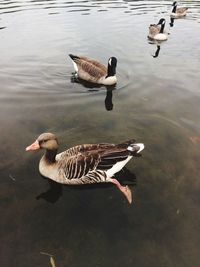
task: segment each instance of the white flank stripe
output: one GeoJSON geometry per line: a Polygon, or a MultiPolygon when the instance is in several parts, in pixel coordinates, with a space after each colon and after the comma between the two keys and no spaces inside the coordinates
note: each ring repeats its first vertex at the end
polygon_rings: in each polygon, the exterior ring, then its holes
{"type": "Polygon", "coordinates": [[[133,156],[128,156],[126,160],[118,162],[115,164],[114,164],[112,168],[106,171],[107,177],[109,178],[113,177],[115,173],[119,172],[127,163],[132,157],[133,156]]]}

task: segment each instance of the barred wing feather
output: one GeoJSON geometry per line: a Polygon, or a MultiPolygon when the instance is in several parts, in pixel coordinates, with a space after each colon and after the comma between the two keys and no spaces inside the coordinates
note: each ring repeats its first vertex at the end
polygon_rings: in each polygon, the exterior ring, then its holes
{"type": "Polygon", "coordinates": [[[126,160],[129,155],[130,157],[130,151],[126,149],[130,144],[135,142],[135,140],[130,140],[120,144],[114,145],[116,144],[89,144],[77,146],[71,148],[62,153],[57,155],[56,159],[58,160],[59,164],[59,168],[65,175],[66,179],[78,179],[88,175],[92,172],[95,176],[95,172],[101,171],[105,171],[113,167],[117,162],[126,160]]]}

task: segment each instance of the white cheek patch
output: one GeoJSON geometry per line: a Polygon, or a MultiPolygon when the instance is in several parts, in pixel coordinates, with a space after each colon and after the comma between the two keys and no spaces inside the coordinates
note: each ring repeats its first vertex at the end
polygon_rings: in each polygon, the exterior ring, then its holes
{"type": "Polygon", "coordinates": [[[73,64],[74,67],[76,73],[77,71],[78,73],[78,68],[77,64],[73,61],[72,60],[73,64]]]}
{"type": "Polygon", "coordinates": [[[111,57],[109,60],[109,65],[111,65],[112,61],[111,57]]]}

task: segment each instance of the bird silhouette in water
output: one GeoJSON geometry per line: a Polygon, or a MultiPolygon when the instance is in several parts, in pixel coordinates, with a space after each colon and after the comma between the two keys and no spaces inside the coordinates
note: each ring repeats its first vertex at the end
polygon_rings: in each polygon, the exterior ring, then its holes
{"type": "Polygon", "coordinates": [[[170,27],[173,27],[174,25],[174,21],[175,19],[171,17],[170,20],[170,24],[169,22],[170,27]]]}
{"type": "Polygon", "coordinates": [[[107,111],[109,111],[113,110],[113,104],[112,100],[113,94],[113,89],[109,88],[107,88],[106,96],[105,101],[105,107],[107,111]]]}
{"type": "MultiPolygon", "coordinates": [[[[86,88],[88,88],[88,91],[91,92],[99,92],[101,90],[105,90],[105,86],[90,83],[77,77],[76,76],[73,72],[72,74],[71,81],[71,83],[78,83],[82,85],[86,88]],[[104,87],[103,89],[100,88],[104,87]]],[[[116,87],[117,86],[113,85],[111,86],[106,86],[106,95],[104,103],[105,103],[105,109],[108,111],[112,111],[114,106],[113,101],[112,103],[113,91],[116,87]]]]}
{"type": "Polygon", "coordinates": [[[161,49],[159,44],[158,46],[157,44],[157,48],[155,54],[151,56],[153,56],[155,58],[159,56],[160,50],[161,49]]]}

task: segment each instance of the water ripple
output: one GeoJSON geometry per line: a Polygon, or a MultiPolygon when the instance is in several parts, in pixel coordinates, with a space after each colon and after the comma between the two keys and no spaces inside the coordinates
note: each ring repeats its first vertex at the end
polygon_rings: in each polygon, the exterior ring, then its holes
{"type": "MultiPolygon", "coordinates": [[[[42,1],[40,0],[22,1],[6,1],[0,0],[0,15],[4,14],[25,11],[39,9],[52,9],[51,15],[58,10],[68,10],[68,12],[82,12],[89,11],[92,9],[98,12],[107,11],[110,9],[123,9],[121,10],[127,9],[124,13],[132,13],[137,15],[144,14],[147,12],[170,13],[171,7],[171,1],[166,0],[161,3],[160,1],[132,1],[126,0],[120,1],[108,0],[104,1],[100,0],[96,1],[79,0],[75,1],[68,1],[62,0],[58,1],[52,0],[46,0],[42,1]]],[[[182,4],[189,7],[189,12],[193,12],[193,18],[200,17],[200,5],[199,1],[182,1],[182,4]]],[[[89,13],[84,14],[90,14],[89,13]]]]}

